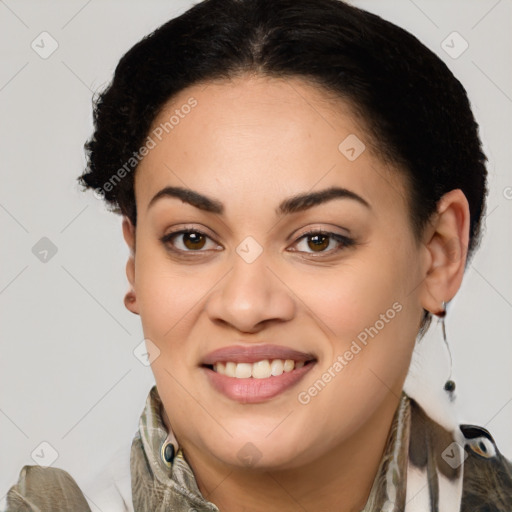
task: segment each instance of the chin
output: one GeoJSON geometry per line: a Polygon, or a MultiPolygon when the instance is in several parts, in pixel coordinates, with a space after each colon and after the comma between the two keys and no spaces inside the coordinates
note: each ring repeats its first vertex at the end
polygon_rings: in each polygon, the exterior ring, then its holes
{"type": "MultiPolygon", "coordinates": [[[[305,458],[305,450],[303,445],[304,439],[295,439],[289,438],[286,443],[271,441],[263,435],[260,437],[247,438],[244,440],[232,441],[226,444],[225,449],[221,452],[217,452],[218,445],[210,448],[211,453],[226,464],[235,467],[239,470],[246,469],[252,471],[275,471],[289,469],[296,467],[308,462],[305,458]],[[296,447],[301,447],[300,452],[296,447]]],[[[312,454],[314,450],[308,452],[312,454]]]]}

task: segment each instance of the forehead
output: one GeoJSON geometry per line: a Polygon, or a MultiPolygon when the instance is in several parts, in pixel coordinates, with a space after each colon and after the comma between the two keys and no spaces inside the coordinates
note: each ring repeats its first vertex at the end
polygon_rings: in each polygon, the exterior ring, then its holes
{"type": "Polygon", "coordinates": [[[314,189],[341,186],[352,189],[372,202],[379,196],[405,204],[405,190],[402,176],[382,161],[366,132],[363,121],[356,116],[350,104],[299,78],[283,79],[249,75],[229,80],[219,80],[195,85],[181,91],[167,103],[155,119],[148,135],[153,141],[152,148],[139,165],[135,179],[135,187],[138,207],[144,207],[162,187],[173,185],[190,188],[232,203],[237,201],[247,206],[251,199],[265,197],[272,209],[283,197],[314,189]]]}

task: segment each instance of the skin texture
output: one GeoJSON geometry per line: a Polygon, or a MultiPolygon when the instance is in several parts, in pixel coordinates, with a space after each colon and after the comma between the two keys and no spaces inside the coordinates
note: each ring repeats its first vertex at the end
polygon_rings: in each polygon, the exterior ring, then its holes
{"type": "Polygon", "coordinates": [[[411,229],[406,181],[400,171],[384,163],[347,103],[329,99],[326,92],[299,78],[278,79],[244,74],[236,79],[194,85],[172,98],[154,122],[156,127],[193,96],[198,104],[142,159],[135,176],[137,227],[123,217],[123,236],[131,250],[126,269],[131,288],[125,300],[126,308],[141,317],[144,334],[161,352],[151,365],[166,412],[165,423],[171,426],[196,476],[201,493],[223,511],[360,510],[368,497],[405,379],[424,307],[435,314],[456,294],[462,280],[468,242],[469,212],[466,198],[459,189],[446,194],[439,203],[437,213],[418,240],[411,229]],[[248,404],[236,403],[213,389],[199,363],[212,350],[235,344],[247,346],[270,343],[316,354],[317,363],[297,385],[264,403],[248,404]],[[346,351],[361,332],[374,324],[397,302],[402,308],[307,405],[299,402],[298,394],[311,386],[346,351]],[[320,190],[333,186],[348,188],[369,202],[369,208],[352,199],[333,199],[303,211],[277,216],[275,209],[281,201],[295,195],[320,190]],[[189,188],[223,203],[223,215],[201,210],[176,198],[162,198],[147,209],[151,198],[166,185],[189,188]],[[174,239],[174,248],[183,250],[180,257],[159,239],[171,231],[196,228],[208,235],[203,245],[185,245],[182,234],[174,239]],[[355,245],[343,246],[330,237],[320,249],[302,234],[314,228],[352,237],[355,245]],[[352,162],[337,147],[351,133],[366,143],[366,150],[352,162]],[[254,238],[263,250],[256,260],[248,264],[235,250],[248,235],[254,238]],[[248,441],[257,449],[251,468],[237,456],[248,441]]]}

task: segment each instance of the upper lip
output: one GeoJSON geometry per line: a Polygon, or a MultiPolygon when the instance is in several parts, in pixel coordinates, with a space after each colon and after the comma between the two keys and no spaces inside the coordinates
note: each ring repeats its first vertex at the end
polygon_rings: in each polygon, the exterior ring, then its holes
{"type": "Polygon", "coordinates": [[[288,359],[296,361],[309,361],[315,359],[314,354],[301,352],[287,347],[269,344],[251,346],[235,345],[225,347],[212,351],[203,358],[201,362],[202,365],[212,365],[219,362],[252,363],[263,360],[281,359],[284,360],[288,359]]]}

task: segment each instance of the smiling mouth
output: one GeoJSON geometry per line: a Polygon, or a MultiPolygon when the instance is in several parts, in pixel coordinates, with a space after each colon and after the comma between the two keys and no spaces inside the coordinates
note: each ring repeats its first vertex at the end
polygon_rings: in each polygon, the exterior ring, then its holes
{"type": "Polygon", "coordinates": [[[288,373],[314,363],[314,359],[305,361],[303,360],[296,361],[291,359],[265,359],[251,363],[245,362],[238,363],[231,361],[218,362],[212,365],[202,365],[218,374],[233,378],[242,379],[252,378],[255,379],[267,379],[273,377],[278,377],[284,373],[288,373]]]}

